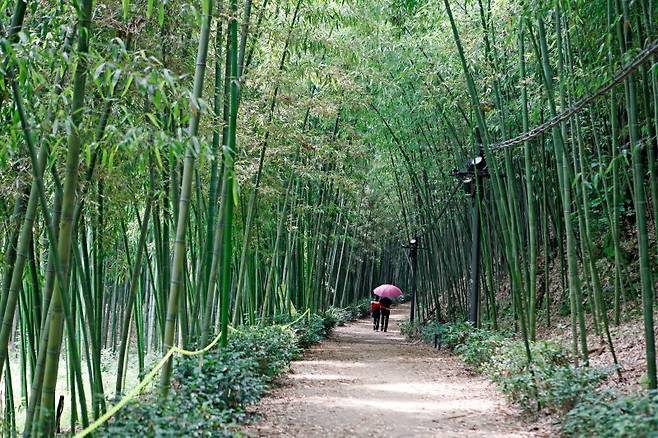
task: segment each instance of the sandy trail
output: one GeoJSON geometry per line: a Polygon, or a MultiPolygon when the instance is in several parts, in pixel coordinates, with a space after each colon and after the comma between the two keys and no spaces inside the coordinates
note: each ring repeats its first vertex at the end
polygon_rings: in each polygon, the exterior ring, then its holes
{"type": "Polygon", "coordinates": [[[407,318],[408,305],[393,308],[388,333],[374,332],[370,320],[361,320],[336,329],[331,338],[306,352],[302,360],[293,363],[291,373],[282,379],[279,385],[253,409],[262,418],[245,429],[246,436],[289,437],[472,437],[526,437],[535,436],[520,420],[515,411],[507,406],[500,395],[488,381],[465,370],[463,363],[448,354],[438,352],[429,346],[408,343],[399,331],[397,322],[407,318]]]}

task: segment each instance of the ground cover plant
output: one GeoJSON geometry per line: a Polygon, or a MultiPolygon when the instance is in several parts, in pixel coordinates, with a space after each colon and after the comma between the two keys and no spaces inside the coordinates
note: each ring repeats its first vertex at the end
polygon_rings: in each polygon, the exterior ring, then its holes
{"type": "MultiPolygon", "coordinates": [[[[101,431],[100,436],[188,436],[211,437],[233,436],[238,426],[247,420],[246,407],[258,401],[275,378],[287,370],[291,361],[299,357],[303,349],[319,341],[329,335],[326,320],[318,315],[309,315],[289,326],[283,324],[245,327],[232,331],[226,348],[210,350],[201,360],[197,357],[182,357],[176,360],[173,369],[173,389],[164,400],[156,393],[135,400],[113,417],[101,431]]],[[[343,310],[349,316],[349,311],[343,310]]]]}
{"type": "Polygon", "coordinates": [[[648,391],[643,394],[620,394],[614,391],[609,390],[587,395],[583,401],[577,405],[566,415],[562,430],[565,435],[573,437],[594,436],[605,438],[613,438],[650,437],[655,436],[658,425],[658,394],[654,391],[648,391]]]}
{"type": "MultiPolygon", "coordinates": [[[[609,412],[602,406],[595,408],[603,400],[615,400],[609,393],[606,398],[599,395],[598,388],[612,371],[587,367],[573,367],[569,351],[559,343],[552,341],[541,341],[531,342],[528,346],[533,362],[528,362],[526,348],[522,341],[512,335],[505,336],[499,332],[473,328],[469,323],[445,323],[429,322],[425,324],[416,324],[413,330],[406,329],[407,336],[420,337],[427,343],[432,343],[434,333],[439,333],[442,348],[447,348],[476,370],[483,373],[493,381],[507,398],[529,413],[535,414],[541,411],[564,416],[564,431],[581,437],[587,429],[588,421],[595,422],[597,414],[602,415],[609,412]],[[423,336],[420,333],[432,334],[423,336]]],[[[623,429],[626,420],[620,420],[616,430],[633,437],[633,428],[623,429]]],[[[649,418],[641,418],[641,422],[648,422],[649,418]]],[[[614,403],[623,404],[623,398],[614,403]]]]}
{"type": "Polygon", "coordinates": [[[276,318],[277,323],[273,325],[246,326],[232,330],[225,348],[210,350],[201,360],[197,357],[182,357],[176,360],[173,369],[173,389],[164,399],[153,393],[132,402],[110,421],[101,431],[101,436],[227,436],[233,436],[240,424],[248,420],[245,408],[258,401],[276,377],[287,370],[291,361],[299,358],[303,350],[329,336],[334,327],[353,321],[367,315],[369,300],[363,300],[347,308],[332,307],[322,315],[289,315],[276,318]]]}

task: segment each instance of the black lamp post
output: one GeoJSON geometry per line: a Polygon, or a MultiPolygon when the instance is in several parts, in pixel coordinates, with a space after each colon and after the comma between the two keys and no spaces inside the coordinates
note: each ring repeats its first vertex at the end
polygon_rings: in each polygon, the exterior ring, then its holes
{"type": "Polygon", "coordinates": [[[413,323],[415,318],[416,297],[417,277],[417,261],[418,245],[418,241],[417,237],[410,238],[408,249],[409,247],[409,255],[411,263],[411,299],[410,318],[410,322],[413,323]]]}
{"type": "Polygon", "coordinates": [[[490,176],[488,170],[482,147],[479,131],[476,130],[476,136],[478,143],[478,154],[475,158],[467,160],[466,171],[461,171],[457,170],[453,171],[452,175],[458,178],[462,183],[464,191],[472,198],[472,205],[471,228],[472,233],[471,250],[471,264],[469,298],[469,322],[477,327],[480,301],[479,285],[481,252],[481,235],[480,231],[481,225],[479,206],[482,198],[484,187],[483,180],[490,176]]]}

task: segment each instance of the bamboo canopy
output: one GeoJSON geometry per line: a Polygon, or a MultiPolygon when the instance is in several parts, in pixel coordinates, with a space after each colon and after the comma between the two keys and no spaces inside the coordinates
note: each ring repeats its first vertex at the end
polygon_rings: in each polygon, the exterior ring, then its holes
{"type": "Polygon", "coordinates": [[[3,1],[0,55],[0,288],[0,369],[5,387],[3,432],[48,437],[56,432],[56,398],[66,387],[67,429],[76,430],[95,421],[162,357],[159,387],[163,397],[172,389],[172,349],[201,349],[219,335],[219,348],[226,347],[231,327],[265,325],[283,316],[319,314],[363,300],[377,284],[392,283],[412,292],[416,321],[470,319],[480,327],[517,331],[529,365],[533,360],[530,344],[561,317],[567,318],[572,362],[587,367],[592,343],[600,338],[619,364],[611,332],[635,306],[642,326],[647,388],[657,389],[654,324],[656,240],[658,225],[657,135],[658,131],[658,9],[650,0],[552,1],[497,0],[460,3],[448,0],[413,1],[91,0],[51,2],[3,1]],[[480,154],[487,164],[487,178],[473,172],[473,193],[462,194],[452,172],[480,154]],[[418,238],[413,260],[405,243],[418,238]]]}

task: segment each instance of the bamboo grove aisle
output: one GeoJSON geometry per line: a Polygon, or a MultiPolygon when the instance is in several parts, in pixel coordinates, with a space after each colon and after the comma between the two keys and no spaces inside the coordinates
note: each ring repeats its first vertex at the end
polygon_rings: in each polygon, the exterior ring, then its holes
{"type": "Polygon", "coordinates": [[[364,319],[336,329],[331,338],[308,351],[301,361],[293,363],[291,372],[270,395],[252,409],[262,418],[247,428],[246,436],[363,437],[427,437],[431,436],[452,437],[470,436],[503,437],[530,437],[529,426],[522,424],[514,411],[508,407],[490,383],[466,370],[464,364],[446,353],[439,353],[428,346],[408,343],[399,331],[398,322],[409,317],[409,304],[393,308],[388,333],[373,332],[369,319],[364,319]]]}
{"type": "MultiPolygon", "coordinates": [[[[627,396],[622,390],[583,406],[585,436],[607,436],[617,426],[644,424],[648,434],[658,429],[642,407],[658,387],[655,329],[658,233],[658,10],[655,0],[560,1],[352,0],[92,0],[60,1],[0,0],[0,171],[0,436],[51,437],[60,425],[63,432],[81,430],[98,420],[159,361],[164,360],[154,394],[166,398],[173,388],[171,348],[196,349],[219,336],[218,348],[227,348],[229,327],[263,326],[305,312],[318,317],[365,300],[376,285],[389,282],[415,298],[417,320],[464,321],[500,335],[513,332],[523,344],[522,374],[540,364],[544,334],[559,330],[573,383],[596,366],[617,371],[609,379],[637,386],[635,419],[598,412],[627,396]],[[622,347],[626,341],[642,347],[642,366],[627,366],[637,358],[622,347]],[[617,340],[623,324],[634,324],[631,339],[617,340]],[[605,351],[606,364],[597,359],[596,351],[605,351]]],[[[364,324],[345,328],[299,365],[282,394],[288,404],[304,403],[290,422],[262,423],[274,430],[313,425],[335,431],[343,426],[362,432],[384,415],[395,414],[390,433],[460,434],[465,430],[515,432],[494,405],[474,401],[496,399],[481,381],[456,372],[457,362],[389,335],[375,337],[364,324]],[[375,367],[389,365],[390,375],[378,376],[375,367]]],[[[593,379],[562,406],[574,406],[584,394],[600,396],[593,379]]],[[[276,420],[276,397],[262,406],[276,420]]],[[[539,392],[531,397],[539,409],[544,406],[539,392]]]]}

